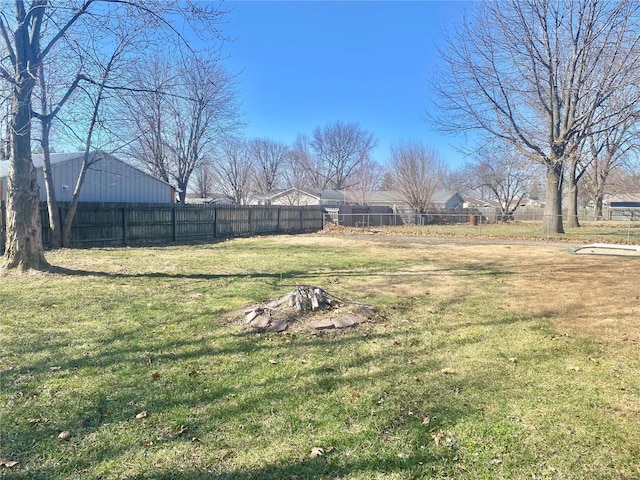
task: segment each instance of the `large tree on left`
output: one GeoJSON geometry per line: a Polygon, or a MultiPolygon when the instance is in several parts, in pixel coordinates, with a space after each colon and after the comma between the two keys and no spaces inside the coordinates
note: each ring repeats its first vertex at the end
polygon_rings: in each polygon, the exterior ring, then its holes
{"type": "Polygon", "coordinates": [[[27,8],[24,1],[15,0],[15,23],[10,22],[7,13],[0,16],[0,30],[3,46],[3,58],[9,61],[0,65],[0,77],[11,85],[10,99],[11,103],[9,141],[10,150],[7,189],[7,236],[5,255],[2,268],[43,269],[49,267],[43,252],[39,211],[39,188],[36,178],[36,173],[31,156],[31,129],[32,95],[37,82],[39,66],[54,44],[77,19],[91,2],[86,2],[81,9],[77,11],[43,49],[41,45],[41,32],[48,4],[45,0],[34,1],[27,8]]]}
{"type": "MultiPolygon", "coordinates": [[[[7,191],[7,233],[5,254],[1,269],[42,270],[49,268],[43,252],[39,211],[39,189],[31,156],[31,122],[34,116],[32,104],[40,67],[59,43],[73,31],[89,45],[96,34],[107,35],[108,29],[102,28],[110,19],[124,16],[139,21],[137,27],[148,32],[146,47],[150,51],[154,44],[166,50],[171,47],[169,39],[172,35],[178,40],[176,44],[186,45],[189,31],[205,42],[218,34],[217,25],[225,12],[214,2],[197,3],[191,0],[89,0],[52,2],[48,0],[14,0],[13,16],[5,8],[0,14],[0,81],[10,87],[9,169],[7,191]]],[[[81,73],[75,79],[69,78],[69,89],[75,89],[81,73]]],[[[147,51],[134,53],[144,55],[147,51]]]]}

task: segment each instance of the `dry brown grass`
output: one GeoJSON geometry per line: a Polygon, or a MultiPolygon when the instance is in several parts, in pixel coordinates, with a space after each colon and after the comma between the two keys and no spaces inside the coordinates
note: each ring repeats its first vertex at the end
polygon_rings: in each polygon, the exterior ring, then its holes
{"type": "MultiPolygon", "coordinates": [[[[489,244],[472,239],[450,240],[368,234],[364,235],[352,235],[288,237],[286,241],[298,244],[332,246],[338,250],[357,241],[360,248],[374,256],[382,256],[400,261],[421,258],[424,265],[385,272],[372,272],[367,284],[373,293],[385,293],[398,297],[418,297],[432,295],[445,300],[473,293],[476,287],[475,276],[499,272],[492,281],[497,305],[523,311],[535,318],[550,318],[560,332],[577,334],[604,340],[611,340],[640,344],[640,292],[637,281],[639,258],[572,254],[573,247],[569,245],[538,243],[489,244]]],[[[348,290],[349,280],[345,279],[341,288],[348,290]]],[[[363,281],[355,277],[352,282],[363,281]]]]}

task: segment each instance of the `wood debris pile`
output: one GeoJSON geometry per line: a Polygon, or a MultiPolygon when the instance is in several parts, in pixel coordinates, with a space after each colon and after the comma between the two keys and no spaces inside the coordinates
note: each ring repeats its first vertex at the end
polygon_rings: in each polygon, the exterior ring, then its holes
{"type": "Polygon", "coordinates": [[[309,322],[309,326],[314,329],[344,328],[365,322],[375,314],[372,307],[365,305],[359,305],[354,311],[346,312],[332,318],[322,317],[318,319],[316,313],[326,311],[341,311],[346,303],[332,296],[327,292],[320,288],[312,286],[299,285],[291,292],[276,300],[272,301],[265,305],[250,307],[244,311],[245,322],[254,329],[266,329],[276,332],[281,332],[287,329],[291,323],[299,321],[305,316],[310,315],[315,319],[309,322]]]}

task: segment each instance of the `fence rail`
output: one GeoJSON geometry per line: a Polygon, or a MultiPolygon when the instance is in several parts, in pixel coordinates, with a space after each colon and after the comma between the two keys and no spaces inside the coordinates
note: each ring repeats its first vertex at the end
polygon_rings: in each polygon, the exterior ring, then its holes
{"type": "MultiPolygon", "coordinates": [[[[296,233],[321,230],[323,226],[323,212],[321,207],[297,207],[227,206],[156,204],[108,204],[80,203],[72,225],[71,247],[99,247],[198,242],[215,239],[265,234],[296,233]]],[[[46,202],[39,206],[45,249],[52,246],[46,202]]],[[[6,206],[2,201],[0,219],[0,251],[4,252],[6,232],[6,206]]],[[[60,203],[58,211],[61,221],[65,220],[70,204],[60,203]]]]}
{"type": "MultiPolygon", "coordinates": [[[[545,217],[544,210],[540,208],[522,208],[507,217],[501,213],[499,209],[481,207],[482,208],[446,209],[419,214],[407,212],[364,211],[360,212],[342,212],[340,208],[326,209],[327,218],[338,225],[354,227],[398,226],[405,225],[465,224],[477,222],[484,223],[492,223],[506,221],[515,221],[537,223],[542,223],[545,217]]],[[[581,209],[577,212],[579,221],[625,221],[633,222],[640,221],[640,209],[626,208],[604,210],[602,217],[595,218],[593,210],[581,209]]],[[[566,210],[561,217],[566,220],[568,216],[566,210]]]]}

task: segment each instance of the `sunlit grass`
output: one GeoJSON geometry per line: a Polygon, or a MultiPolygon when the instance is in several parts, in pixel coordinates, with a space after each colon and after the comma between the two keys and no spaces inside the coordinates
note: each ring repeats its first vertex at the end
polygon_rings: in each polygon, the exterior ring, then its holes
{"type": "MultiPolygon", "coordinates": [[[[604,242],[609,243],[640,244],[640,223],[636,221],[632,223],[624,222],[605,222],[583,221],[579,228],[565,227],[563,234],[543,235],[540,223],[532,222],[513,222],[481,223],[476,226],[465,224],[453,224],[389,227],[372,227],[384,233],[393,234],[428,236],[442,236],[514,239],[527,240],[551,240],[590,243],[604,242]]],[[[364,227],[359,230],[368,230],[364,227]]]]}
{"type": "Polygon", "coordinates": [[[533,317],[509,306],[509,278],[520,275],[480,258],[470,258],[468,249],[455,265],[440,250],[318,236],[257,238],[186,247],[57,251],[48,253],[49,262],[67,269],[67,274],[1,278],[0,457],[21,462],[16,468],[0,467],[0,476],[19,479],[303,479],[307,478],[382,479],[435,478],[629,478],[638,477],[640,383],[638,346],[557,333],[550,317],[533,317]],[[347,330],[318,333],[299,327],[282,335],[252,332],[231,317],[239,308],[283,295],[294,283],[316,284],[340,297],[373,304],[379,311],[376,321],[347,330]],[[61,431],[71,432],[68,441],[57,438],[61,431]],[[322,448],[324,454],[311,458],[313,448],[322,448]]]}

